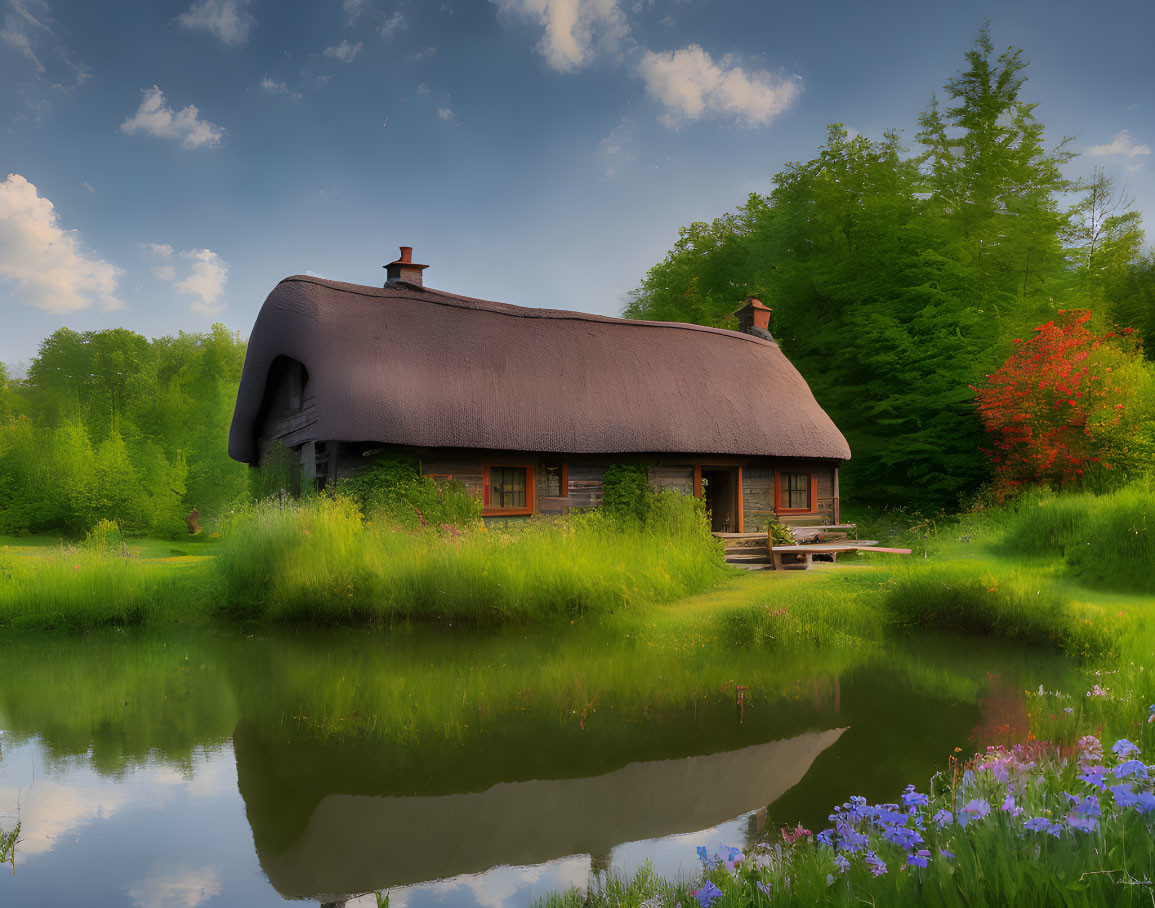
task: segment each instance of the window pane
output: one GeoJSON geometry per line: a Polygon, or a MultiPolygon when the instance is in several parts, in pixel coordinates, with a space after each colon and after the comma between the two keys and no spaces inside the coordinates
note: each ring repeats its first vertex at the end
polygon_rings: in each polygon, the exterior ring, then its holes
{"type": "Polygon", "coordinates": [[[496,509],[526,508],[526,494],[527,472],[525,468],[494,467],[490,469],[490,507],[496,509]]]}
{"type": "Polygon", "coordinates": [[[549,497],[559,497],[562,495],[561,486],[561,468],[554,466],[545,466],[545,495],[549,497]]]}
{"type": "Polygon", "coordinates": [[[808,509],[810,505],[810,475],[799,473],[783,473],[782,478],[783,504],[788,509],[808,509]]]}

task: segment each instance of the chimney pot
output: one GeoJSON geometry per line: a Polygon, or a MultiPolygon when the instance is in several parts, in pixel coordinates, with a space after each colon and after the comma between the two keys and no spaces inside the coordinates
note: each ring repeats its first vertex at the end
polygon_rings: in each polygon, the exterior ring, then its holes
{"type": "Polygon", "coordinates": [[[769,321],[772,310],[764,305],[758,298],[749,297],[740,308],[731,314],[738,319],[740,331],[769,339],[773,339],[769,333],[769,321]]]}
{"type": "Polygon", "coordinates": [[[422,287],[423,282],[422,272],[428,265],[413,263],[412,258],[412,246],[400,246],[400,255],[398,259],[385,265],[387,276],[386,286],[395,282],[403,282],[422,287]]]}

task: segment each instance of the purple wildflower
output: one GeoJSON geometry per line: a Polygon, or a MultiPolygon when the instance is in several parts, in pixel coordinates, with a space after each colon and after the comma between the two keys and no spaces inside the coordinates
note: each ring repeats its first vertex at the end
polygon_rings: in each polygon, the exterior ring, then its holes
{"type": "Polygon", "coordinates": [[[908,865],[915,866],[923,868],[927,867],[930,856],[930,852],[926,849],[921,849],[914,853],[909,855],[907,861],[908,865]]]}
{"type": "Polygon", "coordinates": [[[711,862],[706,847],[702,846],[697,846],[697,852],[698,858],[700,862],[708,867],[711,862]]]}
{"type": "Polygon", "coordinates": [[[835,866],[841,874],[847,872],[850,868],[850,863],[846,857],[841,854],[837,854],[834,859],[835,866]]]}
{"type": "Polygon", "coordinates": [[[1038,832],[1045,832],[1059,838],[1062,830],[1061,824],[1055,823],[1043,817],[1032,817],[1025,822],[1024,827],[1027,831],[1038,832]]]}
{"type": "Polygon", "coordinates": [[[883,828],[898,824],[904,824],[907,819],[907,814],[891,808],[897,805],[880,805],[874,809],[873,821],[876,826],[883,828]]]}
{"type": "Polygon", "coordinates": [[[771,889],[769,885],[763,881],[759,880],[756,885],[760,892],[769,900],[771,899],[771,889]]]}
{"type": "Polygon", "coordinates": [[[908,808],[925,807],[929,805],[929,799],[927,795],[917,792],[914,785],[908,785],[902,797],[903,804],[908,808]]]}
{"type": "Polygon", "coordinates": [[[856,831],[850,828],[846,828],[840,831],[839,849],[844,852],[855,853],[863,848],[867,845],[868,839],[867,835],[856,831]]]}
{"type": "Polygon", "coordinates": [[[696,900],[702,908],[710,908],[716,900],[722,897],[722,891],[711,881],[707,881],[701,888],[691,893],[696,900]]]}
{"type": "Polygon", "coordinates": [[[827,829],[819,832],[816,836],[816,841],[819,845],[828,846],[828,847],[833,845],[832,837],[833,830],[827,829]]]}
{"type": "Polygon", "coordinates": [[[1097,795],[1090,795],[1081,799],[1077,796],[1065,793],[1067,797],[1073,805],[1073,814],[1084,817],[1097,817],[1101,816],[1101,809],[1097,795]]]}
{"type": "Polygon", "coordinates": [[[1094,832],[1098,826],[1098,820],[1092,817],[1082,817],[1072,813],[1067,818],[1067,822],[1070,828],[1087,833],[1094,832]]]}
{"type": "Polygon", "coordinates": [[[723,860],[728,870],[733,871],[736,865],[740,864],[744,859],[744,855],[741,850],[733,846],[727,846],[722,846],[723,856],[723,860]]]}
{"type": "Polygon", "coordinates": [[[1001,806],[1001,809],[1006,812],[1011,814],[1011,816],[1019,816],[1024,810],[1016,805],[1015,799],[1013,794],[1008,793],[1001,806]]]}
{"type": "Polygon", "coordinates": [[[1109,789],[1115,799],[1117,805],[1122,808],[1137,806],[1139,802],[1139,798],[1130,784],[1122,784],[1113,786],[1109,789]]]}
{"type": "Polygon", "coordinates": [[[917,845],[922,844],[923,838],[916,830],[902,826],[891,826],[884,830],[882,834],[883,839],[908,851],[912,850],[917,845]]]}
{"type": "Polygon", "coordinates": [[[945,809],[941,809],[934,814],[933,821],[938,829],[940,830],[954,822],[954,817],[952,813],[945,809]]]}
{"type": "Polygon", "coordinates": [[[1141,752],[1139,747],[1126,739],[1119,739],[1112,747],[1112,751],[1121,758],[1125,759],[1130,756],[1141,752]]]}
{"type": "Polygon", "coordinates": [[[1155,705],[1151,705],[1149,708],[1149,714],[1147,720],[1148,723],[1155,723],[1155,705]]]}
{"type": "Polygon", "coordinates": [[[885,862],[881,859],[872,851],[868,850],[865,855],[865,861],[870,867],[872,876],[877,877],[886,873],[888,868],[885,862]]]}
{"type": "Polygon", "coordinates": [[[965,827],[971,820],[978,820],[986,817],[990,812],[990,805],[985,799],[977,798],[967,803],[958,813],[958,820],[961,825],[965,827]]]}
{"type": "Polygon", "coordinates": [[[955,854],[949,850],[940,848],[940,854],[945,860],[950,861],[954,860],[955,854]]]}
{"type": "Polygon", "coordinates": [[[1093,766],[1085,769],[1079,773],[1078,778],[1082,781],[1102,791],[1105,785],[1106,771],[1102,766],[1093,766]]]}
{"type": "Polygon", "coordinates": [[[1147,779],[1148,775],[1147,767],[1142,761],[1134,759],[1129,759],[1115,767],[1113,771],[1116,778],[1121,779],[1131,776],[1135,776],[1141,779],[1147,779]]]}
{"type": "Polygon", "coordinates": [[[1138,795],[1136,806],[1137,810],[1142,814],[1146,814],[1155,812],[1155,795],[1150,792],[1144,791],[1138,795]]]}

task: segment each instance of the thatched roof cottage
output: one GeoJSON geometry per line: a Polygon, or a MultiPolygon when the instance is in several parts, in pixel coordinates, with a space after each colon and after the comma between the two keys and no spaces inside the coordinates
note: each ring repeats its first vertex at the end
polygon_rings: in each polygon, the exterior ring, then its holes
{"type": "Polygon", "coordinates": [[[638,321],[479,300],[427,288],[407,246],[403,248],[382,289],[295,275],[280,282],[266,299],[251,334],[228,445],[232,458],[257,466],[275,445],[289,449],[307,481],[322,487],[359,468],[367,451],[393,448],[416,457],[424,474],[460,480],[483,500],[485,516],[555,514],[599,504],[602,472],[612,463],[645,463],[652,485],[707,496],[716,531],[756,531],[776,515],[807,516],[820,523],[838,521],[838,464],[851,456],[846,441],[767,331],[769,311],[754,299],[737,312],[743,332],[684,324],[638,321]]]}

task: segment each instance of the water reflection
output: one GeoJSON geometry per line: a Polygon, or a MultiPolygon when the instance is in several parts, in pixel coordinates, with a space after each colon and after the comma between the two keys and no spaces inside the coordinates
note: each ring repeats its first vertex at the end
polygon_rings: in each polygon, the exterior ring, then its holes
{"type": "MultiPolygon", "coordinates": [[[[718,754],[628,764],[619,770],[590,778],[501,782],[482,792],[426,797],[388,797],[335,793],[324,796],[290,846],[275,852],[257,843],[262,865],[276,889],[290,898],[316,898],[318,894],[360,892],[476,873],[500,864],[531,865],[574,854],[607,855],[619,844],[706,829],[774,801],[803,777],[817,755],[836,743],[845,729],[832,729],[718,754]]],[[[251,753],[238,742],[238,765],[243,766],[251,753]]],[[[247,800],[252,816],[254,802],[247,800]]]]}
{"type": "Polygon", "coordinates": [[[800,820],[814,829],[834,803],[854,793],[888,799],[909,781],[924,781],[953,748],[1021,721],[1021,689],[1028,685],[1062,689],[1065,665],[1043,654],[1000,647],[921,647],[907,652],[841,652],[792,661],[787,654],[673,645],[620,651],[596,639],[504,634],[456,641],[418,634],[372,639],[355,635],[286,639],[108,637],[23,641],[0,648],[0,828],[23,822],[11,874],[0,874],[0,905],[281,905],[286,898],[373,906],[369,892],[389,888],[393,905],[526,905],[549,890],[582,884],[604,868],[630,872],[646,860],[672,876],[694,869],[696,845],[744,844],[761,830],[800,820]]]}

